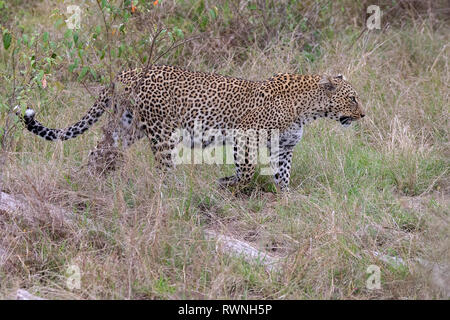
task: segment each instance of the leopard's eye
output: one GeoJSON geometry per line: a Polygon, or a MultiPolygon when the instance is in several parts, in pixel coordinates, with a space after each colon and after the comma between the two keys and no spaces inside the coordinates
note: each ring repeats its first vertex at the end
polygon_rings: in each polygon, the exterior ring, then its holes
{"type": "Polygon", "coordinates": [[[356,98],[355,96],[351,96],[350,99],[353,103],[357,103],[356,98]]]}

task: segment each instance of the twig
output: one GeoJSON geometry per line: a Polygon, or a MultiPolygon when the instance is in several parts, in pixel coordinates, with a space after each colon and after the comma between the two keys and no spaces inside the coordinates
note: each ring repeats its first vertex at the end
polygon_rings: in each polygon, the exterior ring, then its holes
{"type": "Polygon", "coordinates": [[[157,39],[164,29],[160,28],[160,27],[158,24],[156,32],[152,38],[152,40],[149,54],[146,65],[144,69],[147,71],[150,65],[150,63],[152,59],[154,48],[155,44],[157,39]]]}
{"type": "Polygon", "coordinates": [[[113,81],[112,72],[112,67],[111,50],[111,46],[109,34],[109,29],[104,12],[99,0],[96,0],[96,2],[102,15],[103,21],[105,26],[106,34],[106,39],[108,46],[109,63],[109,67],[110,83],[114,82],[113,81]]]}
{"type": "Polygon", "coordinates": [[[177,42],[172,43],[172,45],[165,51],[156,58],[153,63],[156,63],[159,59],[170,51],[192,40],[200,38],[204,36],[204,34],[200,34],[200,35],[193,36],[189,38],[183,40],[177,43],[177,42]]]}
{"type": "Polygon", "coordinates": [[[352,43],[348,48],[347,51],[351,50],[356,43],[357,41],[358,43],[358,41],[367,30],[368,32],[368,28],[366,27],[364,27],[364,28],[360,33],[358,36],[352,43]]]}
{"type": "Polygon", "coordinates": [[[81,83],[89,94],[90,94],[91,98],[95,99],[94,100],[98,98],[94,95],[92,93],[88,87],[87,86],[84,80],[81,82],[81,83]]]}

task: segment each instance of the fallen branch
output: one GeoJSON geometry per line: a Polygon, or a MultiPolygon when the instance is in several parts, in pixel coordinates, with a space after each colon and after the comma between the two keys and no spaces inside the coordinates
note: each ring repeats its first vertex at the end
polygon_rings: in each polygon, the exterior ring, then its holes
{"type": "Polygon", "coordinates": [[[23,289],[18,289],[16,295],[16,300],[46,300],[44,299],[39,297],[31,294],[25,290],[23,289]]]}
{"type": "Polygon", "coordinates": [[[31,222],[35,222],[36,218],[37,220],[43,211],[48,212],[51,218],[61,222],[62,223],[68,223],[72,222],[73,218],[73,214],[72,213],[61,208],[57,207],[53,205],[44,203],[36,199],[31,199],[28,201],[24,198],[20,196],[12,196],[8,194],[1,192],[0,195],[0,210],[9,214],[19,211],[25,213],[24,217],[31,222]]]}
{"type": "Polygon", "coordinates": [[[282,257],[275,257],[259,250],[247,243],[228,236],[223,235],[216,232],[212,230],[206,230],[205,235],[208,240],[212,240],[216,241],[216,251],[220,253],[225,254],[236,257],[241,257],[246,261],[250,263],[259,263],[263,265],[269,271],[278,271],[281,269],[282,261],[282,257]]]}
{"type": "MultiPolygon", "coordinates": [[[[14,214],[18,215],[31,225],[38,225],[42,223],[48,224],[50,221],[53,226],[77,226],[80,217],[72,212],[63,208],[51,204],[45,203],[34,198],[26,198],[22,196],[13,196],[3,192],[0,192],[0,213],[5,213],[10,216],[14,214]]],[[[91,220],[83,218],[83,222],[92,230],[97,231],[103,231],[96,227],[91,220]]]]}

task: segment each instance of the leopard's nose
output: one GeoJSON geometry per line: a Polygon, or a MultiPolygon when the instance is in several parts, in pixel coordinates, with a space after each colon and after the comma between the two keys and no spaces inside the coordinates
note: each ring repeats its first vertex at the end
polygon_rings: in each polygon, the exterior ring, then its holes
{"type": "Polygon", "coordinates": [[[366,117],[365,116],[365,114],[363,113],[359,116],[362,118],[366,117]]]}

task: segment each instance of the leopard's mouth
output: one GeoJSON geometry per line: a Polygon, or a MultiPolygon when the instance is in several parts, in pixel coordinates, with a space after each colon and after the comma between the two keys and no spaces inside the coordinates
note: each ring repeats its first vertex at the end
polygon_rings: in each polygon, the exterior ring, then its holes
{"type": "Polygon", "coordinates": [[[342,116],[344,117],[340,117],[339,120],[342,126],[347,127],[351,125],[351,124],[354,119],[352,117],[346,116],[342,116]]]}

